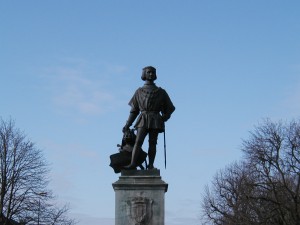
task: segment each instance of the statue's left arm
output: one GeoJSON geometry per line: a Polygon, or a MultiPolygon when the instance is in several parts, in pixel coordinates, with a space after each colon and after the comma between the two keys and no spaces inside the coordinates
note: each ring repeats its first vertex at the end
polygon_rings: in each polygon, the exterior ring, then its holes
{"type": "Polygon", "coordinates": [[[165,123],[169,118],[170,118],[172,113],[175,111],[175,107],[172,102],[169,96],[165,90],[163,90],[163,101],[162,112],[162,116],[165,123]]]}

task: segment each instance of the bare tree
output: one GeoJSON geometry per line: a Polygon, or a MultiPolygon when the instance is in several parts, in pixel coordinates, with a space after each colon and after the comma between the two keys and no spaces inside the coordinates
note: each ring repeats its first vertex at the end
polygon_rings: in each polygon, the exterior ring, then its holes
{"type": "Polygon", "coordinates": [[[217,173],[212,183],[211,188],[207,187],[203,200],[202,206],[204,214],[204,218],[207,223],[224,225],[228,224],[261,225],[277,224],[288,225],[300,225],[300,121],[293,121],[289,123],[274,123],[269,120],[265,120],[262,124],[256,127],[254,131],[250,133],[249,139],[243,141],[243,151],[245,156],[241,163],[235,163],[217,173]]]}
{"type": "Polygon", "coordinates": [[[263,200],[272,204],[274,212],[276,212],[282,224],[300,224],[300,192],[299,188],[300,184],[300,121],[292,121],[289,123],[285,123],[280,122],[276,123],[266,120],[261,126],[256,127],[255,131],[251,133],[249,140],[244,141],[243,150],[245,153],[246,158],[253,169],[253,172],[257,174],[257,184],[261,189],[266,190],[267,195],[263,196],[263,200]]]}
{"type": "MultiPolygon", "coordinates": [[[[25,134],[15,127],[14,122],[11,120],[5,121],[0,118],[0,219],[5,224],[12,220],[17,221],[22,221],[23,224],[43,224],[39,222],[44,219],[43,215],[53,215],[53,220],[55,217],[64,218],[64,221],[55,223],[56,224],[74,224],[72,220],[68,219],[65,215],[68,211],[66,207],[59,209],[55,208],[55,205],[50,203],[54,198],[51,190],[47,190],[49,168],[40,149],[36,148],[35,144],[28,139],[25,134]]],[[[52,224],[47,222],[46,224],[52,224]]]]}
{"type": "Polygon", "coordinates": [[[227,167],[223,170],[219,171],[214,178],[211,187],[212,188],[206,187],[202,204],[202,208],[204,213],[204,219],[208,224],[227,225],[235,224],[236,225],[247,225],[254,224],[253,222],[258,216],[254,206],[257,202],[252,201],[249,198],[255,190],[253,183],[254,178],[244,163],[238,163],[236,162],[227,167]]]}

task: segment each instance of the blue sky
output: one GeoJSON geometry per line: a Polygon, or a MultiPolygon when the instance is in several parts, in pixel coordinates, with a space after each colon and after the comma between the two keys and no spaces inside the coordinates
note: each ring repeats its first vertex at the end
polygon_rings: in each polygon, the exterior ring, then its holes
{"type": "MultiPolygon", "coordinates": [[[[288,120],[299,118],[300,104],[300,1],[258,0],[246,1],[242,0],[212,1],[199,0],[179,1],[124,1],[108,0],[18,1],[0,2],[0,115],[3,119],[14,118],[17,127],[24,131],[43,151],[52,168],[50,185],[60,202],[69,202],[71,207],[70,215],[80,220],[79,225],[114,225],[114,193],[111,184],[119,178],[109,166],[109,155],[115,153],[122,136],[121,130],[127,119],[130,108],[127,104],[136,89],[144,83],[140,78],[142,68],[151,64],[157,68],[157,85],[166,89],[176,107],[176,111],[166,125],[167,147],[167,170],[164,169],[163,150],[163,136],[159,137],[156,167],[160,168],[163,180],[170,185],[166,196],[166,225],[199,224],[201,198],[205,185],[209,183],[217,171],[232,162],[241,158],[241,144],[253,127],[265,118],[288,120]]],[[[147,149],[147,141],[142,148],[147,149]]]]}

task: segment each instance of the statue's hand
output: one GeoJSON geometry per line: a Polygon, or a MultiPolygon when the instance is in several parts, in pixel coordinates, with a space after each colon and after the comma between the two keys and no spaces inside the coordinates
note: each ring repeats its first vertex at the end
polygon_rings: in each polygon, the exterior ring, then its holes
{"type": "Polygon", "coordinates": [[[170,117],[169,115],[165,114],[161,116],[163,117],[162,118],[165,123],[170,117]]]}

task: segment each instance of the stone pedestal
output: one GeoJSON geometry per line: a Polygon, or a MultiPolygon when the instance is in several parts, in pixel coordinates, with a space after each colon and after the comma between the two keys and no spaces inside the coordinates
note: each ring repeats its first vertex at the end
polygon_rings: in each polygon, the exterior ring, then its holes
{"type": "Polygon", "coordinates": [[[164,207],[165,203],[165,192],[167,192],[168,184],[164,182],[161,178],[159,170],[129,170],[127,171],[122,171],[118,181],[112,184],[115,192],[115,225],[164,225],[164,217],[165,211],[164,207]]]}

